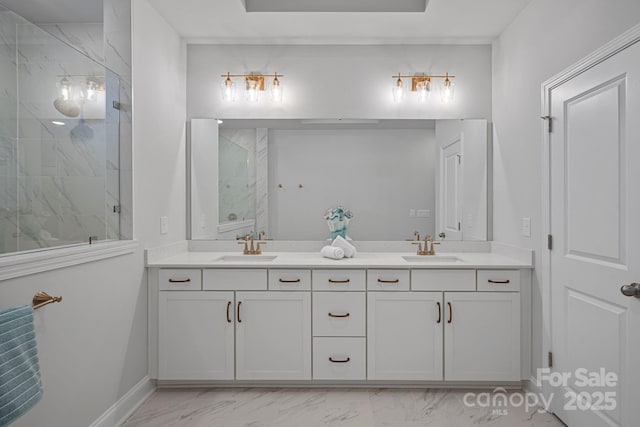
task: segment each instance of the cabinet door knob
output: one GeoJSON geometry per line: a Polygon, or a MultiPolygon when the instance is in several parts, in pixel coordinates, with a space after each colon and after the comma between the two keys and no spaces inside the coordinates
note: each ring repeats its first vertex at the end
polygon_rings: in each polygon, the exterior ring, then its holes
{"type": "Polygon", "coordinates": [[[442,315],[441,306],[440,302],[437,302],[438,318],[437,323],[440,324],[442,320],[442,315]]]}
{"type": "Polygon", "coordinates": [[[452,323],[452,306],[451,302],[447,302],[447,303],[449,310],[449,318],[447,322],[448,324],[452,323]]]}
{"type": "Polygon", "coordinates": [[[242,302],[243,301],[239,301],[237,305],[237,319],[238,323],[240,323],[242,322],[240,314],[241,314],[240,309],[242,302]]]}
{"type": "Polygon", "coordinates": [[[230,309],[232,302],[228,300],[226,310],[226,314],[227,322],[230,323],[232,322],[232,320],[230,316],[230,309]]]}
{"type": "Polygon", "coordinates": [[[334,314],[330,312],[328,314],[329,317],[338,318],[345,318],[350,316],[350,313],[340,314],[334,314]]]}
{"type": "Polygon", "coordinates": [[[345,359],[334,359],[333,357],[329,357],[329,361],[333,363],[346,363],[350,361],[350,357],[348,357],[345,359]]]}

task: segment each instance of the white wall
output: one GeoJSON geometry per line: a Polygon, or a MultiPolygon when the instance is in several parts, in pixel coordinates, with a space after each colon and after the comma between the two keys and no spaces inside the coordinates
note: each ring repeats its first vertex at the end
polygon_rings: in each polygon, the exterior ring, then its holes
{"type": "MultiPolygon", "coordinates": [[[[566,68],[640,21],[640,2],[633,0],[601,1],[595,0],[533,0],[500,36],[493,46],[493,109],[494,131],[493,149],[494,211],[494,240],[543,251],[542,242],[547,230],[541,230],[541,147],[543,126],[540,119],[541,105],[540,101],[541,83],[566,68]],[[532,238],[523,237],[521,233],[521,221],[523,217],[531,217],[532,238]]],[[[549,349],[541,348],[543,324],[540,294],[541,272],[540,256],[537,256],[533,292],[533,369],[543,365],[543,356],[549,349]]]]}
{"type": "Polygon", "coordinates": [[[0,282],[0,309],[29,304],[34,294],[40,291],[62,296],[64,301],[40,309],[35,312],[36,333],[44,393],[43,400],[11,426],[18,427],[51,426],[88,426],[143,378],[147,375],[147,339],[146,316],[147,293],[143,277],[143,253],[141,248],[134,254],[0,282]]]}
{"type": "MultiPolygon", "coordinates": [[[[237,118],[491,118],[491,51],[489,45],[368,45],[348,46],[302,45],[254,46],[226,45],[188,45],[188,117],[237,118]],[[264,74],[280,73],[286,75],[280,79],[284,87],[284,101],[279,107],[268,102],[250,106],[240,93],[235,104],[224,104],[221,98],[220,87],[224,79],[219,76],[228,72],[235,73],[258,72],[264,74]],[[452,104],[446,105],[441,102],[438,91],[434,92],[431,103],[422,106],[411,96],[404,104],[398,105],[392,102],[391,88],[394,83],[392,76],[399,72],[410,75],[421,72],[437,74],[448,72],[455,75],[456,97],[452,104]]],[[[241,90],[243,80],[236,77],[235,81],[241,90]]],[[[410,79],[404,79],[405,86],[410,86],[410,79]]]]}
{"type": "Polygon", "coordinates": [[[185,127],[186,123],[185,108],[186,103],[185,50],[179,35],[146,0],[134,0],[133,58],[134,64],[133,78],[134,94],[134,210],[135,214],[134,223],[135,237],[148,248],[163,245],[186,239],[186,178],[185,127]],[[168,234],[160,235],[160,216],[168,216],[168,234]]]}
{"type": "Polygon", "coordinates": [[[433,129],[369,130],[285,130],[269,129],[269,233],[273,238],[288,240],[322,240],[331,237],[323,216],[327,209],[341,204],[355,215],[346,233],[354,240],[409,240],[417,229],[421,234],[434,234],[435,188],[435,133],[433,129]],[[429,218],[409,217],[409,209],[427,209],[431,213],[429,218]]]}

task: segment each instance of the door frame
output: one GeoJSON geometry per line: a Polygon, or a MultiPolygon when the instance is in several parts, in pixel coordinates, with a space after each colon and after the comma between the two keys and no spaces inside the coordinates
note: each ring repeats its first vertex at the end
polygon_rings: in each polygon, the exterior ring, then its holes
{"type": "MultiPolygon", "coordinates": [[[[541,84],[541,100],[542,162],[542,227],[541,246],[544,253],[540,257],[542,261],[541,284],[543,330],[542,335],[542,353],[543,367],[549,367],[546,358],[547,352],[553,351],[552,347],[551,276],[551,251],[546,249],[548,244],[547,236],[551,234],[551,179],[550,134],[548,126],[553,126],[553,117],[550,117],[551,111],[551,92],[555,89],[568,81],[594,67],[640,41],[640,24],[638,24],[566,69],[541,84]]],[[[538,391],[549,397],[551,389],[546,381],[538,391]]],[[[535,372],[531,372],[530,386],[535,389],[537,376],[535,372]]]]}

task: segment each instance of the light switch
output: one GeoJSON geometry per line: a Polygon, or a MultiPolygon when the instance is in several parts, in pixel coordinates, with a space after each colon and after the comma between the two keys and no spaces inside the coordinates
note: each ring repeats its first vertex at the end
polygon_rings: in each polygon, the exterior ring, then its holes
{"type": "Polygon", "coordinates": [[[416,210],[414,209],[410,209],[409,213],[409,217],[415,217],[416,215],[416,210]]]}
{"type": "Polygon", "coordinates": [[[168,217],[166,216],[161,216],[160,219],[160,234],[167,234],[168,232],[168,217]]]}
{"type": "Polygon", "coordinates": [[[422,218],[426,218],[430,217],[430,210],[426,209],[420,209],[416,210],[416,216],[422,218]]]}
{"type": "Polygon", "coordinates": [[[531,237],[531,219],[529,218],[522,218],[522,235],[525,237],[531,237]]]}

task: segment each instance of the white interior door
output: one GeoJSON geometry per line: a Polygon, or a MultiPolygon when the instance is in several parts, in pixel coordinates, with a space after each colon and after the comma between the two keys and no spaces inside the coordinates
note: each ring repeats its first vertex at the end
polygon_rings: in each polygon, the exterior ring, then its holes
{"type": "Polygon", "coordinates": [[[441,149],[441,159],[440,176],[441,188],[441,201],[440,205],[441,215],[441,229],[438,233],[445,233],[439,237],[448,240],[463,240],[461,224],[462,220],[462,164],[461,139],[458,139],[449,145],[441,149]]]}
{"type": "Polygon", "coordinates": [[[621,295],[621,286],[640,281],[640,145],[640,43],[637,43],[551,90],[550,95],[550,114],[553,126],[549,141],[551,228],[554,243],[550,259],[551,285],[551,338],[554,361],[553,371],[569,376],[565,384],[561,381],[548,381],[554,394],[552,403],[553,411],[572,427],[611,426],[625,426],[639,425],[640,413],[637,397],[640,387],[640,371],[637,367],[640,356],[640,299],[621,295]],[[603,387],[582,384],[582,373],[603,377],[601,369],[610,374],[609,383],[603,387]]]}

